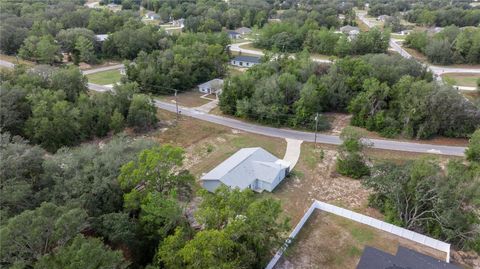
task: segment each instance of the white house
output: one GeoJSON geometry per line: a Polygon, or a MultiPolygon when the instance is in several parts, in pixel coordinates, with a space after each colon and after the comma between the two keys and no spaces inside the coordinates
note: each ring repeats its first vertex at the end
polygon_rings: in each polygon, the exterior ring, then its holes
{"type": "Polygon", "coordinates": [[[381,15],[377,17],[377,20],[380,21],[385,22],[392,17],[388,15],[381,15]]]}
{"type": "Polygon", "coordinates": [[[96,41],[101,42],[103,42],[108,39],[108,34],[97,34],[99,35],[95,35],[95,37],[96,41]]]}
{"type": "Polygon", "coordinates": [[[350,40],[354,39],[360,33],[360,29],[357,27],[352,26],[348,25],[341,27],[340,30],[343,33],[347,35],[350,40]]]}
{"type": "Polygon", "coordinates": [[[198,86],[199,91],[204,93],[211,94],[216,94],[220,92],[221,92],[223,85],[224,81],[221,79],[217,78],[206,82],[199,85],[198,86]]]}
{"type": "Polygon", "coordinates": [[[185,19],[182,18],[177,20],[172,20],[171,23],[173,27],[182,27],[183,29],[184,25],[185,19]]]}
{"type": "Polygon", "coordinates": [[[264,149],[259,147],[252,148],[244,148],[240,150],[206,174],[201,179],[201,185],[207,190],[212,192],[221,185],[225,185],[233,188],[237,188],[243,190],[248,188],[258,192],[266,191],[270,192],[285,178],[289,171],[290,164],[283,160],[279,159],[264,149]]]}
{"type": "Polygon", "coordinates": [[[251,28],[245,27],[242,27],[238,28],[234,31],[240,34],[242,36],[244,36],[250,34],[252,32],[251,28]]]}
{"type": "Polygon", "coordinates": [[[229,30],[231,31],[227,31],[227,33],[229,37],[229,38],[234,39],[236,39],[241,38],[241,34],[235,31],[229,30]]]}
{"type": "Polygon", "coordinates": [[[154,12],[150,11],[151,12],[147,12],[145,15],[145,19],[150,20],[158,20],[160,19],[160,15],[159,15],[154,12]]]}
{"type": "Polygon", "coordinates": [[[260,59],[259,57],[249,56],[237,56],[230,61],[231,65],[241,67],[251,67],[255,65],[260,63],[260,59]]]}

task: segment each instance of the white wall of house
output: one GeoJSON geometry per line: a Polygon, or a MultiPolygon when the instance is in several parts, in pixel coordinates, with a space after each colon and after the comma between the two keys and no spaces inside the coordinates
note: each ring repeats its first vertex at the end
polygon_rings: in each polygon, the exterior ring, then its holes
{"type": "Polygon", "coordinates": [[[210,93],[210,88],[204,87],[199,87],[199,91],[205,93],[210,93]]]}
{"type": "Polygon", "coordinates": [[[231,60],[231,64],[235,66],[242,67],[251,67],[255,65],[256,63],[247,62],[241,61],[231,60]]]}
{"type": "Polygon", "coordinates": [[[207,189],[208,191],[213,192],[220,186],[223,184],[221,181],[217,180],[203,180],[202,183],[203,188],[207,189]]]}

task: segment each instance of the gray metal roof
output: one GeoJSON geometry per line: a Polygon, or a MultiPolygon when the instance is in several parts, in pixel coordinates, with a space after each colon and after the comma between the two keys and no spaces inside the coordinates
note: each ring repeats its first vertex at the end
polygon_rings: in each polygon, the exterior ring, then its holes
{"type": "Polygon", "coordinates": [[[232,60],[237,61],[247,62],[254,63],[260,63],[260,57],[250,56],[237,56],[232,60]]]}
{"type": "Polygon", "coordinates": [[[262,148],[256,147],[254,148],[245,148],[241,149],[201,178],[203,180],[218,180],[228,186],[243,189],[257,179],[271,183],[277,176],[281,170],[289,166],[289,164],[284,161],[279,159],[262,148]]]}
{"type": "Polygon", "coordinates": [[[212,84],[214,83],[218,83],[219,85],[223,85],[224,81],[222,79],[216,78],[215,79],[208,81],[204,83],[198,85],[198,87],[202,88],[207,87],[207,88],[211,88],[212,84]]]}
{"type": "Polygon", "coordinates": [[[235,31],[241,34],[247,34],[252,32],[252,30],[250,28],[246,27],[239,27],[241,28],[237,28],[235,31]]]}

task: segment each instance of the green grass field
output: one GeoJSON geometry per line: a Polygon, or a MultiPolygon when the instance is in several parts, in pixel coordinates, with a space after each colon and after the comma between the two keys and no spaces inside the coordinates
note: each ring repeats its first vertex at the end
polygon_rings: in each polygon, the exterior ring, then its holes
{"type": "Polygon", "coordinates": [[[451,84],[461,86],[468,86],[473,87],[477,86],[477,81],[480,77],[480,75],[476,74],[472,74],[452,73],[446,73],[442,75],[442,77],[447,79],[449,84],[451,84]]]}
{"type": "Polygon", "coordinates": [[[121,75],[119,70],[107,70],[109,71],[100,72],[88,75],[87,76],[89,82],[96,84],[104,85],[113,84],[119,82],[120,82],[122,75],[121,75]]]}

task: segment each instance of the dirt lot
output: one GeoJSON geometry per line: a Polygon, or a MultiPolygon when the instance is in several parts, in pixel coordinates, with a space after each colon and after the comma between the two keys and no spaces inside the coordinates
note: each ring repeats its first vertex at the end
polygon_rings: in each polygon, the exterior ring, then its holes
{"type": "MultiPolygon", "coordinates": [[[[199,98],[205,94],[203,93],[192,90],[193,91],[182,92],[184,93],[179,93],[177,97],[179,105],[187,107],[197,107],[205,104],[211,101],[206,99],[201,98],[199,98]]],[[[163,96],[159,97],[164,101],[166,101],[174,103],[175,101],[175,97],[172,93],[172,95],[167,96],[163,96]]]]}
{"type": "Polygon", "coordinates": [[[401,245],[440,259],[445,259],[445,254],[441,252],[417,244],[413,242],[359,223],[328,213],[316,210],[311,216],[307,223],[298,235],[296,239],[279,262],[275,268],[278,269],[309,268],[336,269],[355,268],[361,256],[365,246],[371,246],[392,254],[395,254],[399,245],[401,245]]]}

